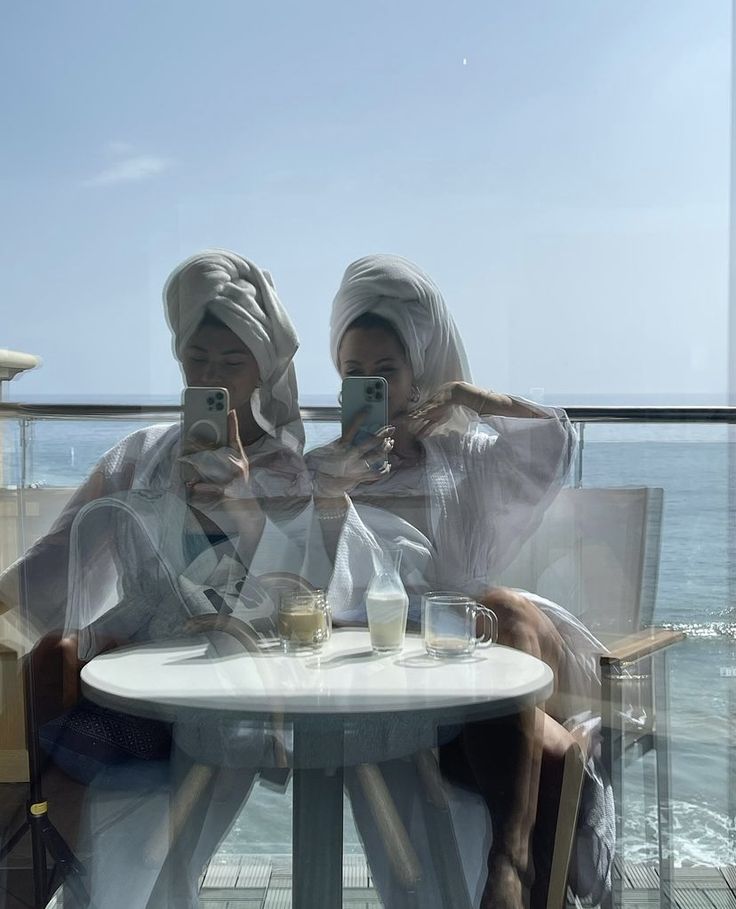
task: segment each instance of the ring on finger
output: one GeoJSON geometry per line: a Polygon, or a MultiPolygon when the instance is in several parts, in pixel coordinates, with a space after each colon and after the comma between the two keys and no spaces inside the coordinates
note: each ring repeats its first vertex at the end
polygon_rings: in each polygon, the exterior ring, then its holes
{"type": "Polygon", "coordinates": [[[364,458],[363,461],[367,470],[372,472],[372,467],[370,463],[367,459],[364,458]]]}

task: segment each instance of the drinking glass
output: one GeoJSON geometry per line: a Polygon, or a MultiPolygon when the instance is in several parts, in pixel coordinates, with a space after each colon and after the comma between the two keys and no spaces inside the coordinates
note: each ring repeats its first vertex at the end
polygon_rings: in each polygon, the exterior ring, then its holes
{"type": "Polygon", "coordinates": [[[278,630],[283,650],[287,653],[311,653],[319,650],[331,635],[331,613],[326,601],[325,593],[321,589],[310,592],[286,592],[282,594],[278,614],[278,630]]]}
{"type": "Polygon", "coordinates": [[[422,623],[424,644],[428,654],[437,658],[451,658],[464,657],[473,653],[477,647],[488,647],[497,640],[498,624],[496,615],[490,610],[466,596],[449,592],[431,592],[423,595],[422,610],[422,623]]]}

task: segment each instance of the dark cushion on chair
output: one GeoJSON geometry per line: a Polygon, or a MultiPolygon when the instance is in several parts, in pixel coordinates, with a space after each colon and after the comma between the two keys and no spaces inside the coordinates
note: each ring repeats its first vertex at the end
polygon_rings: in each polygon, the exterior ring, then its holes
{"type": "Polygon", "coordinates": [[[154,720],[132,716],[102,707],[82,698],[77,705],[44,725],[38,732],[41,746],[51,758],[71,776],[81,782],[89,783],[102,769],[134,759],[145,761],[168,760],[171,748],[171,729],[169,724],[154,720]]]}
{"type": "Polygon", "coordinates": [[[34,709],[40,745],[47,756],[76,781],[88,784],[104,769],[127,762],[148,762],[168,760],[171,748],[171,725],[154,720],[136,717],[99,706],[78,695],[79,684],[78,679],[82,664],[76,657],[76,642],[57,633],[50,633],[40,640],[29,655],[29,665],[33,672],[34,709]]]}

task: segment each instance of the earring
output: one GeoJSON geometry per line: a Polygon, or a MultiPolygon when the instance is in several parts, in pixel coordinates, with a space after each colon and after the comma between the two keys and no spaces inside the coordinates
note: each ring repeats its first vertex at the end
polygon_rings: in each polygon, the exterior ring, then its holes
{"type": "Polygon", "coordinates": [[[410,402],[414,403],[418,402],[420,397],[420,390],[417,384],[412,384],[410,391],[410,402]]]}

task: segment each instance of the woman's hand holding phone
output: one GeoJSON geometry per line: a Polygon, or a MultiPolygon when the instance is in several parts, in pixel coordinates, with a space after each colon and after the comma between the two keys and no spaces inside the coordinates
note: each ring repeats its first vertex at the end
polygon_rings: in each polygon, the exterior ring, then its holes
{"type": "Polygon", "coordinates": [[[247,497],[247,487],[249,476],[249,465],[239,435],[236,411],[232,410],[227,415],[227,446],[213,449],[204,444],[189,441],[188,446],[190,453],[179,459],[182,466],[188,502],[191,506],[203,512],[207,513],[228,502],[237,501],[247,497]]]}

